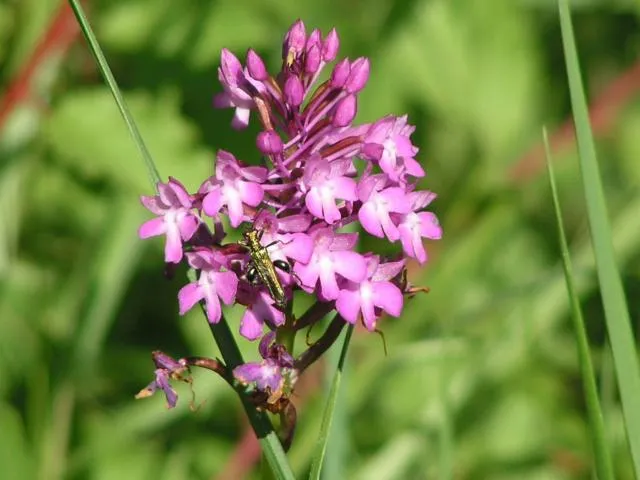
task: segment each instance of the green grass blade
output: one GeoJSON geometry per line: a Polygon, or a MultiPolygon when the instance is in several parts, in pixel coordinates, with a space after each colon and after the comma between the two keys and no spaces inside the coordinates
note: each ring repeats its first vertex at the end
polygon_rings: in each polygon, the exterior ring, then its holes
{"type": "Polygon", "coordinates": [[[625,427],[636,474],[640,477],[640,386],[640,373],[628,309],[619,272],[616,265],[612,243],[612,235],[607,213],[603,189],[597,163],[594,143],[584,94],[570,13],[567,0],[559,0],[560,22],[576,133],[591,236],[595,254],[598,276],[605,313],[607,327],[621,399],[625,427]]]}
{"type": "Polygon", "coordinates": [[[345,335],[340,356],[324,411],[318,440],[316,444],[315,453],[312,463],[309,478],[311,480],[319,480],[325,455],[334,412],[337,402],[338,394],[343,372],[344,365],[349,345],[353,330],[353,326],[349,325],[345,335]]]}
{"type": "Polygon", "coordinates": [[[106,59],[84,12],[80,4],[79,0],[68,0],[96,61],[99,69],[113,96],[116,103],[130,133],[141,154],[146,166],[153,188],[154,190],[157,184],[160,180],[160,175],[132,116],[129,111],[123,96],[113,75],[106,59]]]}
{"type": "MultiPolygon", "coordinates": [[[[327,445],[321,471],[321,476],[326,479],[339,478],[346,478],[348,473],[350,446],[351,437],[348,422],[348,411],[345,388],[341,387],[337,395],[336,404],[332,414],[331,427],[328,434],[327,445]]],[[[342,355],[342,348],[330,348],[327,352],[325,363],[327,367],[323,379],[323,391],[330,391],[333,384],[336,370],[342,355]]],[[[349,371],[343,369],[341,375],[341,384],[348,382],[349,371]]],[[[345,335],[342,335],[340,341],[336,344],[341,344],[345,335]]],[[[311,446],[311,455],[313,455],[313,446],[311,446]]],[[[318,424],[316,432],[321,428],[318,424]]]]}
{"type": "MultiPolygon", "coordinates": [[[[105,57],[81,7],[77,0],[69,0],[72,9],[78,21],[101,72],[113,96],[123,118],[145,162],[153,187],[160,181],[160,176],[154,162],[130,113],[105,57]]],[[[259,440],[275,478],[281,480],[291,480],[295,478],[288,463],[286,455],[270,421],[265,413],[257,411],[255,407],[242,395],[242,401],[252,426],[259,440]]],[[[211,328],[214,337],[221,351],[225,363],[231,368],[244,362],[226,322],[221,322],[211,328]]]]}
{"type": "Polygon", "coordinates": [[[546,129],[543,129],[543,136],[549,180],[558,228],[558,233],[562,256],[566,285],[570,302],[571,316],[577,343],[579,363],[585,396],[595,463],[597,475],[600,480],[614,479],[613,469],[609,452],[603,418],[593,366],[591,360],[590,352],[586,330],[573,279],[573,272],[567,243],[563,225],[561,209],[559,202],[546,129]]]}

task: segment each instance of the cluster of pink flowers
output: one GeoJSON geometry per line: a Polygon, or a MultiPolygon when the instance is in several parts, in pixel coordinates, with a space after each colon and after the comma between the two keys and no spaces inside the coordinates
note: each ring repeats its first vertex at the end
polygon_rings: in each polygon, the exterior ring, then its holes
{"type": "Polygon", "coordinates": [[[423,239],[439,239],[443,233],[435,215],[427,209],[436,194],[418,189],[415,182],[426,174],[416,159],[418,149],[409,138],[416,128],[407,123],[407,117],[388,115],[373,123],[353,124],[357,111],[358,94],[368,82],[370,65],[368,58],[342,59],[334,64],[328,79],[317,86],[321,73],[337,58],[339,37],[334,29],[324,36],[317,29],[308,34],[302,20],[292,24],[283,42],[282,67],[276,77],[269,74],[261,57],[254,50],[247,51],[245,67],[231,51],[223,50],[218,75],[223,91],[214,97],[215,107],[235,109],[231,126],[240,130],[248,125],[252,113],[262,126],[256,140],[256,156],[263,159],[260,166],[251,165],[220,149],[216,156],[215,174],[204,180],[198,191],[190,194],[176,178],[159,184],[157,196],[142,197],[142,204],[157,216],[140,226],[140,238],[165,235],[165,261],[170,264],[185,261],[198,272],[198,279],[180,289],[178,301],[181,315],[200,302],[204,302],[209,322],[221,321],[221,303],[246,305],[239,332],[251,341],[263,336],[265,323],[271,331],[284,326],[288,309],[279,308],[263,284],[247,281],[246,274],[251,262],[248,251],[223,243],[225,222],[235,229],[246,223],[262,233],[261,244],[267,247],[271,260],[285,262],[290,268],[276,270],[289,302],[295,289],[305,291],[327,306],[323,313],[335,309],[342,319],[354,325],[361,318],[367,329],[374,330],[383,312],[396,317],[401,314],[407,289],[403,274],[407,257],[423,263],[427,260],[423,239]],[[354,223],[369,234],[399,244],[398,256],[392,260],[357,250],[358,233],[346,233],[343,228],[354,223]]]}

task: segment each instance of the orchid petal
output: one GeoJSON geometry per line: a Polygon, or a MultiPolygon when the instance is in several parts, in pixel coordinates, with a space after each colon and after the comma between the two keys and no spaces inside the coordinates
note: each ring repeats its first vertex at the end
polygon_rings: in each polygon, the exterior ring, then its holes
{"type": "Polygon", "coordinates": [[[142,239],[144,239],[164,234],[166,231],[166,225],[163,217],[158,217],[147,221],[143,223],[140,227],[138,231],[138,236],[142,239]]]}
{"type": "Polygon", "coordinates": [[[336,301],[336,309],[346,321],[352,324],[356,324],[360,311],[360,296],[359,291],[349,290],[341,290],[336,301]]]}
{"type": "Polygon", "coordinates": [[[244,313],[241,321],[240,328],[240,334],[244,337],[251,341],[255,340],[261,336],[263,329],[263,322],[255,313],[251,308],[247,308],[244,313]]]}
{"type": "Polygon", "coordinates": [[[216,187],[208,193],[204,198],[202,203],[204,212],[208,215],[212,217],[218,214],[222,206],[222,193],[220,187],[216,187]]]}
{"type": "Polygon", "coordinates": [[[373,292],[372,300],[375,305],[381,308],[389,314],[395,317],[399,317],[402,311],[403,303],[403,296],[401,291],[397,286],[390,282],[386,282],[371,282],[372,294],[373,292]]]}
{"type": "Polygon", "coordinates": [[[332,253],[332,258],[335,271],[344,277],[354,282],[360,282],[365,279],[367,271],[367,266],[364,257],[358,253],[351,251],[336,251],[332,253]]]}
{"type": "Polygon", "coordinates": [[[216,288],[216,292],[225,304],[229,305],[234,302],[238,284],[238,279],[235,273],[228,271],[216,272],[215,276],[216,288]]]}
{"type": "Polygon", "coordinates": [[[203,291],[197,283],[189,283],[180,289],[178,293],[179,309],[179,314],[183,315],[190,310],[196,304],[203,299],[203,291]]]}

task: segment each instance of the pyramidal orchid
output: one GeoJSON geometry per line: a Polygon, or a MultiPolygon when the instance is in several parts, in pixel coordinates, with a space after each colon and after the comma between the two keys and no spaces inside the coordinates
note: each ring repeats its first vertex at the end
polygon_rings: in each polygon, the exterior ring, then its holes
{"type": "Polygon", "coordinates": [[[215,324],[224,319],[222,306],[235,304],[243,309],[237,329],[247,340],[261,339],[259,351],[263,360],[227,369],[214,361],[171,360],[166,354],[155,353],[156,379],[140,394],[145,397],[158,390],[164,391],[171,408],[178,400],[168,381],[184,380],[183,373],[189,365],[209,366],[237,388],[249,391],[260,408],[281,413],[291,408],[289,400],[299,374],[329,348],[344,324],[361,322],[369,331],[376,331],[382,315],[401,316],[405,297],[415,291],[405,282],[407,261],[427,262],[424,239],[439,240],[443,233],[436,216],[429,208],[436,195],[418,188],[417,182],[426,175],[411,137],[415,129],[405,116],[388,115],[370,123],[355,124],[360,92],[365,88],[372,69],[368,58],[337,60],[340,40],[335,29],[323,36],[319,30],[307,31],[302,21],[295,22],[284,37],[280,71],[272,75],[258,52],[249,49],[243,63],[231,50],[222,49],[218,76],[222,91],[213,97],[213,107],[233,109],[231,127],[244,130],[251,120],[259,124],[253,159],[242,159],[220,149],[215,156],[215,174],[203,180],[197,191],[190,193],[174,178],[158,185],[156,196],[142,197],[142,203],[156,217],[141,225],[139,237],[165,236],[165,261],[169,264],[187,263],[196,273],[196,279],[181,288],[177,297],[181,316],[200,302],[210,323],[215,324]],[[295,333],[316,323],[333,310],[336,316],[323,337],[296,358],[292,356],[295,333]],[[352,227],[396,245],[397,256],[389,258],[358,250],[359,235],[352,227]],[[296,319],[291,310],[295,290],[313,297],[313,307],[296,319]],[[256,243],[228,239],[251,230],[256,243]]]}

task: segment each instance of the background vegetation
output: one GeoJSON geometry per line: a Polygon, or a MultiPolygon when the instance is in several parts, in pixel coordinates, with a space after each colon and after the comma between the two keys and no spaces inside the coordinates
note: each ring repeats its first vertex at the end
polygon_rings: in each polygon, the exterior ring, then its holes
{"type": "MultiPolygon", "coordinates": [[[[240,56],[252,46],[277,70],[282,34],[299,17],[311,28],[339,29],[342,55],[371,57],[372,76],[360,100],[360,120],[369,121],[388,113],[409,113],[427,173],[425,186],[440,194],[434,206],[446,231],[443,241],[429,245],[430,260],[425,269],[411,268],[413,282],[430,286],[432,292],[409,301],[403,318],[381,321],[390,353],[386,357],[379,336],[356,331],[325,469],[326,478],[578,479],[591,476],[591,447],[541,141],[541,124],[549,126],[580,299],[585,313],[617,478],[632,478],[595,275],[569,113],[569,101],[555,1],[538,0],[406,0],[241,1],[94,0],[83,3],[162,175],[179,177],[192,190],[211,172],[215,149],[225,148],[243,159],[255,160],[254,131],[234,132],[229,127],[231,112],[212,110],[220,48],[227,47],[240,56]]],[[[161,398],[134,402],[133,395],[151,380],[150,350],[216,356],[217,352],[201,313],[178,318],[175,295],[184,278],[164,279],[160,241],[139,242],[135,230],[147,216],[137,197],[151,192],[145,169],[65,3],[51,0],[0,0],[0,477],[9,479],[236,478],[249,473],[259,454],[236,396],[218,378],[196,373],[197,413],[190,412],[187,400],[168,413],[161,398]]],[[[575,28],[613,229],[613,238],[634,322],[638,321],[640,282],[640,138],[638,5],[630,1],[573,1],[575,28]]],[[[317,435],[326,389],[325,366],[319,364],[301,383],[298,400],[299,428],[289,459],[299,476],[306,472],[317,435]]],[[[256,346],[243,342],[245,356],[256,357],[256,346]]]]}

